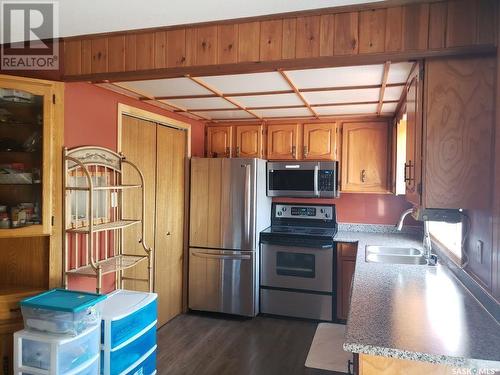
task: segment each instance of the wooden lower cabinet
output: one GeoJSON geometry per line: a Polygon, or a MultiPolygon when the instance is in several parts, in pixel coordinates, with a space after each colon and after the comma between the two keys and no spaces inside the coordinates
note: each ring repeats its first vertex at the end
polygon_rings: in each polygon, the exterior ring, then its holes
{"type": "Polygon", "coordinates": [[[337,303],[336,314],[338,319],[347,320],[350,303],[350,299],[353,275],[354,275],[357,250],[357,243],[337,243],[337,303]]]}
{"type": "Polygon", "coordinates": [[[360,122],[344,123],[342,127],[342,149],[341,190],[345,192],[360,192],[383,193],[389,191],[389,152],[388,148],[389,140],[389,129],[388,122],[360,122]]]}
{"type": "Polygon", "coordinates": [[[363,354],[359,354],[359,375],[399,375],[403,374],[408,375],[447,375],[469,373],[464,371],[468,370],[463,368],[464,372],[459,372],[457,368],[453,367],[425,362],[407,360],[385,357],[363,354]]]}

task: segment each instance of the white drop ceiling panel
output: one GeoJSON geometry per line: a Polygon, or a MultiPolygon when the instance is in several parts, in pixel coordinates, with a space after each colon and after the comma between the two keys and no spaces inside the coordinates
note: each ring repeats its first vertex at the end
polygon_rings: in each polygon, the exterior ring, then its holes
{"type": "Polygon", "coordinates": [[[187,78],[173,78],[169,79],[147,80],[143,81],[121,82],[120,85],[148,96],[158,97],[169,96],[205,95],[208,94],[212,94],[212,92],[208,90],[187,78]]]}
{"type": "Polygon", "coordinates": [[[399,103],[384,103],[382,106],[381,112],[384,113],[388,113],[393,114],[395,111],[398,104],[399,103]]]}
{"type": "Polygon", "coordinates": [[[232,75],[214,76],[199,77],[203,82],[225,94],[234,93],[245,93],[290,90],[290,87],[280,74],[276,72],[266,72],[264,73],[256,73],[232,75]]]}
{"type": "Polygon", "coordinates": [[[287,71],[288,76],[299,89],[310,88],[339,87],[374,85],[380,85],[382,80],[384,65],[366,65],[364,66],[341,67],[331,68],[311,69],[287,71]]]}
{"type": "Polygon", "coordinates": [[[242,105],[246,107],[259,107],[284,106],[299,105],[303,105],[303,103],[298,96],[294,93],[290,93],[288,94],[273,94],[263,95],[245,96],[231,97],[235,100],[242,105]]]}
{"type": "Polygon", "coordinates": [[[182,99],[171,99],[163,101],[168,104],[171,103],[172,105],[187,109],[217,109],[234,108],[238,108],[232,104],[228,101],[222,98],[218,97],[213,98],[204,98],[182,99]]]}
{"type": "Polygon", "coordinates": [[[220,119],[224,119],[247,118],[255,118],[255,117],[245,111],[241,110],[226,110],[222,111],[197,111],[192,113],[197,114],[198,114],[203,117],[215,120],[220,119]]]}
{"type": "Polygon", "coordinates": [[[393,83],[404,83],[406,82],[412,67],[414,63],[406,62],[401,62],[399,63],[392,63],[390,66],[387,82],[388,84],[393,83]]]}
{"type": "Polygon", "coordinates": [[[358,104],[356,105],[341,105],[335,106],[315,107],[314,110],[320,115],[325,115],[323,116],[332,115],[347,115],[370,114],[376,114],[377,104],[358,104]]]}
{"type": "Polygon", "coordinates": [[[379,101],[380,89],[375,88],[373,89],[357,89],[325,91],[303,92],[302,94],[308,103],[312,105],[317,104],[349,103],[373,101],[379,101]]]}
{"type": "Polygon", "coordinates": [[[304,107],[305,108],[279,108],[273,109],[253,110],[256,114],[265,118],[280,117],[311,117],[313,116],[308,109],[304,107]]]}
{"type": "Polygon", "coordinates": [[[399,100],[401,97],[404,87],[405,86],[397,86],[393,87],[386,87],[383,100],[386,101],[399,100]]]}

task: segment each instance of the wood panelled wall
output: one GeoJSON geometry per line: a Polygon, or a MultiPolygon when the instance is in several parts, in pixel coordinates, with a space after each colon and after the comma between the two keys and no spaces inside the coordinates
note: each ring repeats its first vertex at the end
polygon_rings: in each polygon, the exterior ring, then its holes
{"type": "MultiPolygon", "coordinates": [[[[384,8],[379,5],[369,9],[339,13],[316,12],[301,16],[283,16],[275,19],[257,18],[249,22],[226,21],[197,26],[181,27],[171,27],[149,31],[128,32],[70,38],[64,41],[65,78],[70,79],[81,79],[85,77],[106,77],[102,73],[127,73],[113,77],[130,77],[137,71],[161,70],[163,74],[173,68],[256,62],[270,62],[278,60],[311,59],[326,57],[413,52],[435,52],[480,46],[495,45],[497,37],[496,16],[496,0],[450,0],[409,3],[405,5],[384,8]]],[[[177,75],[182,70],[176,69],[177,75]]]]}

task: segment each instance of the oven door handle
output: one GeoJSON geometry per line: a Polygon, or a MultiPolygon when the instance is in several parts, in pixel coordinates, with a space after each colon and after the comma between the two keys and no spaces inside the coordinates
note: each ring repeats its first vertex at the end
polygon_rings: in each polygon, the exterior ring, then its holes
{"type": "Polygon", "coordinates": [[[250,260],[252,256],[248,255],[242,255],[214,254],[203,252],[192,252],[191,255],[196,257],[205,258],[215,259],[230,260],[250,260]]]}
{"type": "MultiPolygon", "coordinates": [[[[306,248],[311,249],[309,248],[325,250],[333,249],[334,245],[330,243],[318,243],[311,240],[311,242],[300,242],[300,243],[288,240],[268,240],[264,239],[260,241],[261,245],[267,246],[271,246],[294,247],[306,248]]],[[[271,251],[267,247],[262,249],[265,251],[271,251]]]]}
{"type": "Polygon", "coordinates": [[[314,168],[314,195],[318,197],[320,196],[318,185],[319,185],[319,165],[315,165],[314,168]]]}

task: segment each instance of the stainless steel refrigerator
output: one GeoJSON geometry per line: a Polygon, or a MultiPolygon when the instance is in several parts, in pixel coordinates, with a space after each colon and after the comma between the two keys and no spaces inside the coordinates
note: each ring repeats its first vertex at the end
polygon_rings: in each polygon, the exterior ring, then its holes
{"type": "Polygon", "coordinates": [[[189,266],[189,308],[194,310],[220,312],[254,317],[259,311],[259,232],[270,225],[271,198],[266,196],[266,160],[252,158],[191,158],[189,266]]]}

